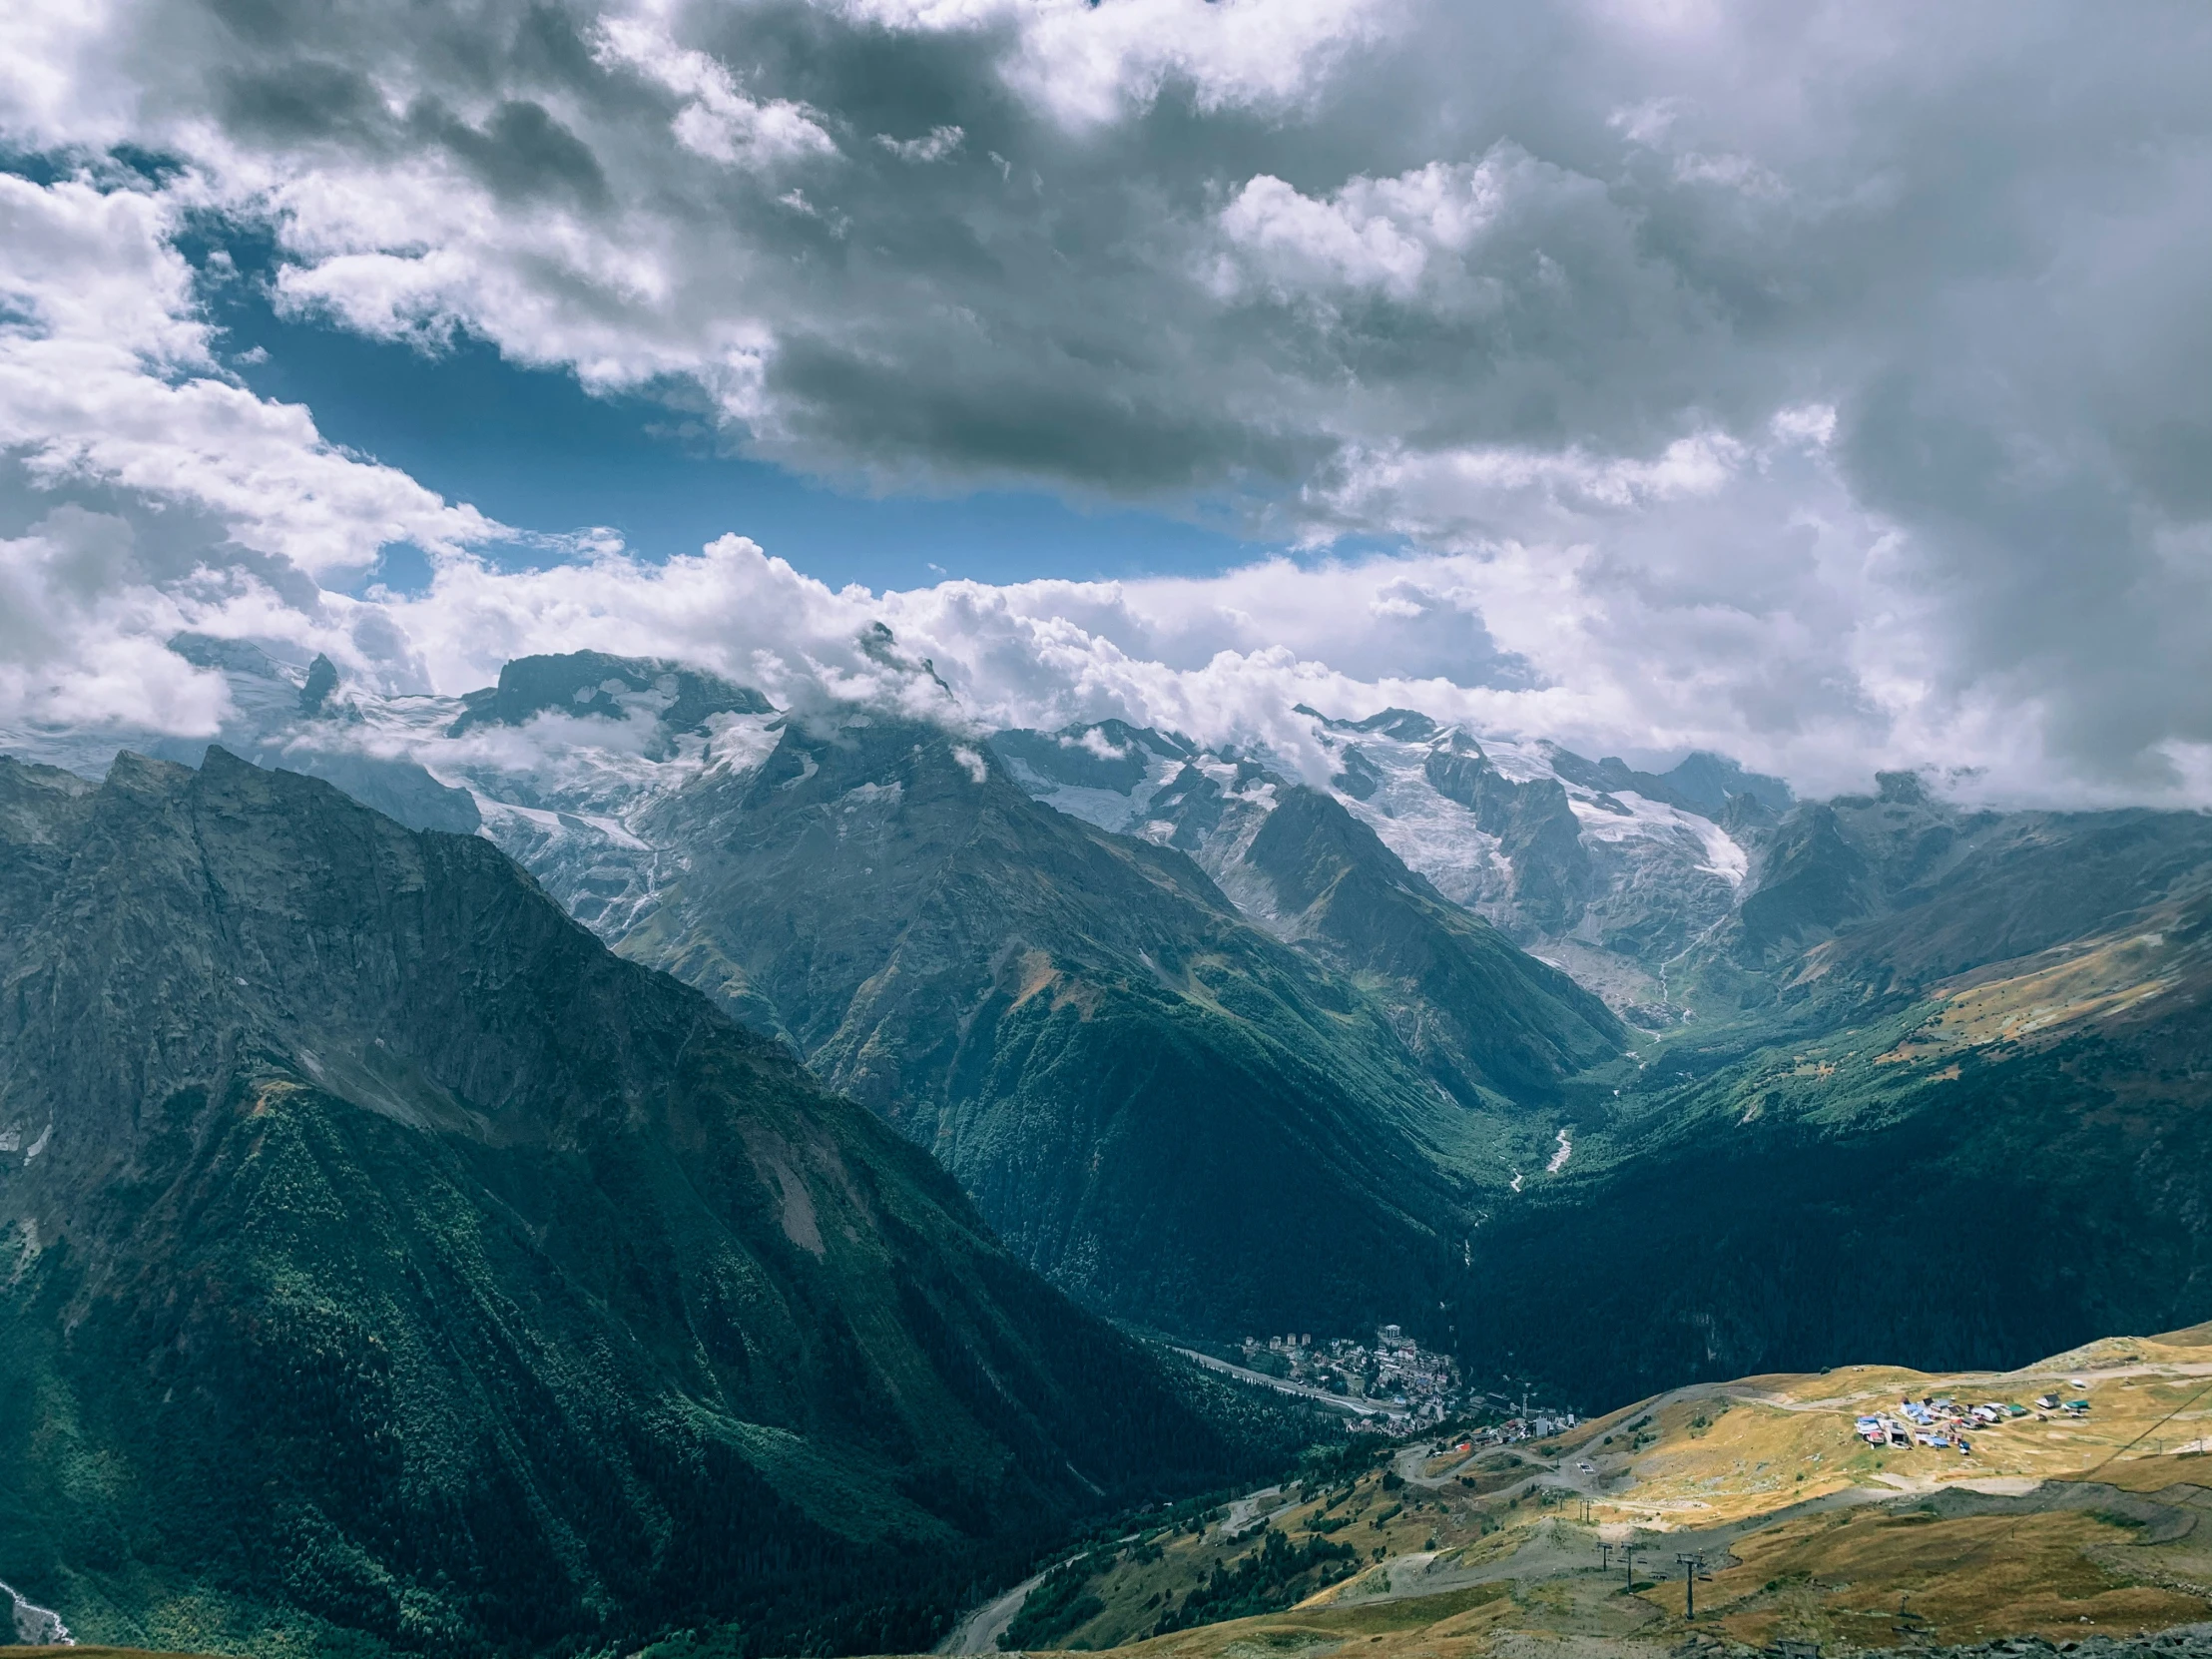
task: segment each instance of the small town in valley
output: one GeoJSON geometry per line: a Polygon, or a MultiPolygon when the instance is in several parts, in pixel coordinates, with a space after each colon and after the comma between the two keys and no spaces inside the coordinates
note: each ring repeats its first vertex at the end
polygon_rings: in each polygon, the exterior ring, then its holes
{"type": "Polygon", "coordinates": [[[1518,1401],[1465,1387],[1456,1363],[1448,1356],[1422,1348],[1395,1323],[1380,1327],[1371,1343],[1342,1338],[1317,1341],[1306,1333],[1244,1339],[1241,1363],[1246,1370],[1375,1408],[1355,1415],[1348,1426],[1356,1432],[1417,1433],[1450,1421],[1467,1425],[1473,1443],[1501,1443],[1545,1436],[1574,1425],[1575,1413],[1559,1408],[1531,1408],[1525,1397],[1518,1401]]]}

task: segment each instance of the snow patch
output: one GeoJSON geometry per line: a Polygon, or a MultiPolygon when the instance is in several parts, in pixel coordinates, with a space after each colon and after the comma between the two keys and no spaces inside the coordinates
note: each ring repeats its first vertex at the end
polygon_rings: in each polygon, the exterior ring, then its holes
{"type": "Polygon", "coordinates": [[[0,1594],[5,1594],[10,1603],[14,1640],[25,1646],[73,1646],[77,1643],[58,1615],[51,1610],[32,1603],[4,1581],[0,1581],[0,1594]]]}
{"type": "Polygon", "coordinates": [[[1113,832],[1152,835],[1142,817],[1150,802],[1182,768],[1182,759],[1149,753],[1145,775],[1127,794],[1107,787],[1052,784],[1018,761],[1013,763],[1015,774],[1027,793],[1046,806],[1113,832]]]}
{"type": "Polygon", "coordinates": [[[767,762],[780,740],[784,717],[780,714],[746,715],[733,713],[710,720],[710,733],[704,752],[706,771],[741,776],[752,774],[767,762]]]}
{"type": "Polygon", "coordinates": [[[1428,877],[1447,898],[1470,907],[1505,896],[1513,873],[1496,837],[1481,830],[1472,811],[1437,792],[1424,775],[1429,745],[1400,742],[1376,735],[1362,735],[1359,747],[1382,781],[1367,801],[1341,794],[1337,798],[1411,868],[1428,877]]]}
{"type": "Polygon", "coordinates": [[[1707,862],[1700,867],[1719,875],[1739,890],[1748,876],[1749,860],[1747,850],[1717,824],[1701,818],[1685,815],[1688,826],[1702,837],[1707,853],[1707,862]]]}

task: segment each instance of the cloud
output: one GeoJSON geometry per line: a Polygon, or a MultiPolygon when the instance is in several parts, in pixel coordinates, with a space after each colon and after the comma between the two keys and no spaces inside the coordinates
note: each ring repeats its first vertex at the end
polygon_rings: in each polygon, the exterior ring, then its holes
{"type": "Polygon", "coordinates": [[[191,270],[172,245],[179,215],[191,201],[189,184],[156,194],[66,179],[48,187],[0,174],[0,300],[10,320],[0,332],[0,447],[32,480],[53,488],[76,480],[117,487],[217,515],[242,549],[285,560],[312,578],[358,572],[388,543],[405,539],[428,551],[448,551],[501,534],[473,510],[449,506],[396,470],[362,463],[321,442],[304,408],[257,399],[215,363],[206,326],[195,317],[191,270]]]}
{"type": "Polygon", "coordinates": [[[908,165],[926,165],[946,160],[960,149],[964,139],[963,130],[955,125],[938,125],[919,138],[899,140],[885,134],[876,134],[874,142],[908,165]]]}
{"type": "Polygon", "coordinates": [[[1343,0],[661,0],[615,8],[518,0],[411,11],[35,0],[0,17],[0,137],[32,163],[0,183],[0,527],[35,628],[9,667],[18,707],[127,706],[108,651],[185,615],[330,645],[363,673],[450,686],[504,640],[730,654],[695,618],[714,615],[788,687],[905,683],[851,642],[878,619],[990,719],[1127,710],[1188,727],[1262,727],[1285,699],[1415,697],[1605,748],[1718,744],[1817,784],[1887,764],[1970,765],[2021,796],[2197,800],[2212,751],[2212,47],[2186,7],[2148,7],[2117,30],[2064,5],[1652,6],[1569,0],[1516,9],[1343,0]],[[509,576],[474,557],[512,532],[319,438],[310,411],[254,396],[220,368],[182,248],[214,226],[272,241],[275,296],[295,315],[434,349],[460,331],[601,391],[665,396],[719,424],[721,439],[809,473],[880,489],[1015,486],[1183,512],[1230,510],[1303,557],[1200,580],[833,595],[735,546],[647,571],[603,547],[509,576]],[[427,599],[347,597],[384,546],[419,547],[439,572],[427,599]],[[126,526],[103,564],[63,504],[126,526]],[[80,569],[107,570],[112,605],[70,597],[80,569]]]}
{"type": "Polygon", "coordinates": [[[1007,88],[1060,125],[1083,131],[1145,110],[1178,87],[1204,112],[1252,109],[1275,113],[1305,104],[1349,52],[1384,37],[1390,26],[1387,9],[1368,0],[1214,0],[1201,8],[1175,0],[1122,0],[1111,8],[1070,0],[844,0],[833,8],[848,18],[910,36],[947,36],[969,42],[1007,88]]]}
{"type": "Polygon", "coordinates": [[[139,580],[132,527],[124,520],[63,504],[16,538],[0,539],[0,709],[33,725],[104,728],[123,726],[201,736],[213,734],[229,708],[229,694],[222,676],[194,669],[162,643],[182,623],[184,609],[139,580]]]}
{"type": "MultiPolygon", "coordinates": [[[[136,727],[199,736],[215,730],[228,701],[221,677],[192,668],[163,646],[178,631],[289,636],[360,662],[361,607],[321,585],[358,577],[395,541],[442,558],[510,536],[470,508],[448,504],[397,470],[365,462],[322,441],[306,409],[258,398],[225,373],[197,307],[192,271],[173,244],[196,195],[189,178],[158,191],[113,179],[64,178],[46,186],[0,174],[0,717],[36,724],[136,727]]],[[[388,674],[407,673],[404,651],[368,624],[366,635],[388,674]]]]}
{"type": "MultiPolygon", "coordinates": [[[[634,70],[651,83],[683,100],[670,128],[684,149],[729,167],[767,168],[784,161],[836,155],[836,145],[808,105],[790,100],[757,101],[744,96],[728,68],[704,52],[680,48],[650,22],[640,17],[610,17],[600,21],[595,36],[595,60],[604,67],[620,66],[634,70]]],[[[958,128],[938,129],[951,137],[945,148],[958,143],[958,128]]],[[[909,159],[935,160],[935,153],[909,159]]]]}

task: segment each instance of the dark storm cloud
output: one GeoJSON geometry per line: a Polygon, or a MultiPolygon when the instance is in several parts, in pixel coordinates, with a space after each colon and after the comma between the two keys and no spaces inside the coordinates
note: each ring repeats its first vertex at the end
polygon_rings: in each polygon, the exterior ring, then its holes
{"type": "Polygon", "coordinates": [[[268,216],[286,255],[285,301],[348,327],[422,336],[461,323],[523,361],[571,365],[594,388],[684,387],[736,443],[809,472],[934,490],[1009,483],[1168,506],[1235,501],[1279,533],[1380,533],[1475,557],[1490,633],[1413,621],[1423,664],[1461,652],[1467,678],[1602,679],[1673,686],[1764,732],[1858,724],[1901,745],[2000,743],[2024,726],[2072,773],[2147,789],[2212,740],[2212,20],[2191,4],[1758,7],[1725,3],[1382,6],[1369,0],[794,0],[617,8],[488,0],[430,6],[143,0],[86,74],[132,88],[128,137],[190,158],[236,211],[268,216]]]}
{"type": "Polygon", "coordinates": [[[608,196],[607,182],[590,150],[538,102],[507,99],[496,106],[480,131],[459,120],[432,98],[419,100],[409,114],[408,127],[415,136],[436,143],[459,160],[496,195],[508,201],[524,202],[551,194],[568,194],[585,207],[604,207],[608,196]]]}

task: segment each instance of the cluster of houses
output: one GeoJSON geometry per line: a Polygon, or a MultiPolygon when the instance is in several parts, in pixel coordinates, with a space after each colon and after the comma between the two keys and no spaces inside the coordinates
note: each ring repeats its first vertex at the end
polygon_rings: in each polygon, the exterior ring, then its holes
{"type": "Polygon", "coordinates": [[[1575,1412],[1547,1410],[1505,1417],[1468,1433],[1457,1443],[1456,1450],[1470,1451],[1484,1447],[1533,1439],[1542,1439],[1576,1426],[1579,1420],[1575,1412]]]}
{"type": "Polygon", "coordinates": [[[2047,1421],[2054,1412],[2080,1417],[2091,1408],[2086,1397],[2062,1401],[2055,1393],[2038,1396],[2032,1409],[2013,1402],[1989,1401],[1966,1406],[1948,1395],[1902,1399],[1895,1413],[1878,1413],[1859,1416],[1854,1427],[1861,1438],[1876,1447],[1951,1449],[1970,1456],[1973,1433],[2031,1415],[2047,1421]]]}
{"type": "Polygon", "coordinates": [[[1441,1422],[1459,1403],[1460,1378],[1450,1357],[1422,1349],[1396,1325],[1383,1325],[1372,1345],[1341,1338],[1317,1344],[1309,1333],[1244,1341],[1245,1365],[1333,1393],[1371,1402],[1383,1408],[1377,1416],[1354,1420],[1352,1428],[1403,1433],[1441,1422]]]}

